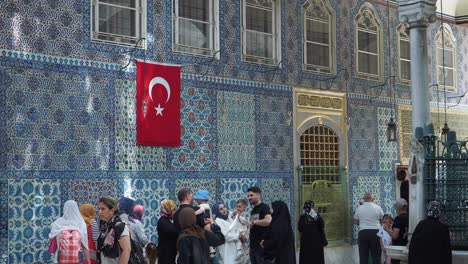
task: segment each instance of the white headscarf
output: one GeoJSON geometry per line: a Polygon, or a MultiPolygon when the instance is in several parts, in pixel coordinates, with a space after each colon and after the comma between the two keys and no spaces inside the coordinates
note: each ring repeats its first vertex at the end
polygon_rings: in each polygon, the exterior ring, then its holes
{"type": "MultiPolygon", "coordinates": [[[[80,213],[79,208],[77,204],[74,200],[69,200],[65,202],[64,207],[63,216],[58,219],[51,224],[51,231],[49,234],[49,238],[51,239],[59,235],[61,231],[68,230],[78,230],[80,233],[83,246],[88,250],[88,241],[87,228],[83,218],[80,213]]],[[[56,241],[59,242],[59,240],[56,241]]]]}

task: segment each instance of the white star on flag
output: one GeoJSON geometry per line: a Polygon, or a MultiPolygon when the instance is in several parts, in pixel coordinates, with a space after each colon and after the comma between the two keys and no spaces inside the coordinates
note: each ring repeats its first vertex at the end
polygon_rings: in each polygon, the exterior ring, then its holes
{"type": "Polygon", "coordinates": [[[159,115],[163,116],[162,112],[164,109],[165,108],[161,108],[159,103],[157,108],[156,106],[155,108],[156,112],[156,116],[159,115]]]}

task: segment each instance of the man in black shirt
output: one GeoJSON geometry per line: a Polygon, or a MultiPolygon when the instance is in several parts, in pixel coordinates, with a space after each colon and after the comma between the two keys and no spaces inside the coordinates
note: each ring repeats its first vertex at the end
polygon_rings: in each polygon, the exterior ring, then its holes
{"type": "Polygon", "coordinates": [[[260,188],[254,186],[248,189],[248,199],[251,205],[254,206],[251,212],[250,231],[250,259],[252,264],[264,264],[264,252],[260,242],[264,240],[264,236],[269,225],[272,219],[269,206],[261,202],[261,192],[260,188]]]}
{"type": "Polygon", "coordinates": [[[179,215],[182,209],[188,207],[189,207],[193,209],[192,205],[193,203],[193,193],[190,188],[183,188],[181,189],[180,189],[177,196],[180,203],[179,207],[178,208],[173,217],[174,225],[176,229],[177,229],[180,233],[181,229],[179,222],[179,215]]]}
{"type": "MultiPolygon", "coordinates": [[[[408,233],[409,220],[407,208],[408,208],[408,204],[404,198],[398,198],[395,203],[395,207],[397,214],[394,220],[394,223],[392,229],[387,229],[389,228],[384,227],[385,231],[392,237],[392,245],[401,246],[405,246],[408,242],[408,236],[407,231],[408,233]]],[[[392,264],[399,264],[401,261],[392,259],[392,264]]]]}

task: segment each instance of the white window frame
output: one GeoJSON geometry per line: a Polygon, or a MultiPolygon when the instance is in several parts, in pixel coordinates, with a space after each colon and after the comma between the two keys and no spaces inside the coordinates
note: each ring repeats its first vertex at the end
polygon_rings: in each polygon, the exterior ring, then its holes
{"type": "Polygon", "coordinates": [[[334,10],[331,6],[328,0],[309,0],[304,3],[302,10],[303,36],[302,38],[303,54],[303,70],[313,72],[324,74],[336,74],[336,18],[336,14],[334,10]],[[307,44],[310,43],[317,45],[326,46],[329,48],[329,68],[321,65],[307,64],[307,44]],[[308,20],[312,20],[320,23],[324,23],[328,24],[329,41],[327,46],[323,43],[316,42],[307,40],[307,30],[306,26],[308,20]],[[309,17],[307,14],[308,9],[313,6],[313,2],[318,2],[322,9],[329,17],[327,21],[320,18],[309,17]]]}
{"type": "Polygon", "coordinates": [[[410,86],[411,84],[411,69],[410,72],[410,79],[405,79],[403,78],[402,69],[402,65],[401,67],[402,62],[407,62],[411,64],[411,59],[402,58],[401,55],[401,42],[407,42],[409,47],[408,49],[410,52],[410,42],[409,33],[406,33],[407,28],[408,30],[408,25],[406,24],[400,24],[397,29],[398,49],[398,54],[399,58],[398,63],[398,73],[399,71],[398,79],[399,83],[403,85],[410,86]]]}
{"type": "Polygon", "coordinates": [[[146,40],[139,40],[142,38],[146,38],[146,29],[147,13],[146,0],[135,0],[135,8],[121,6],[102,2],[99,0],[91,0],[92,5],[91,10],[92,21],[91,34],[91,40],[94,41],[107,43],[128,46],[134,46],[138,43],[137,47],[142,48],[146,48],[146,40]],[[134,10],[138,13],[135,17],[135,37],[131,36],[121,35],[108,33],[99,31],[99,9],[100,5],[105,5],[125,9],[134,10]],[[100,36],[105,37],[113,37],[115,40],[109,40],[101,39],[100,36]],[[122,39],[128,40],[126,42],[122,41],[122,39]]]}
{"type": "Polygon", "coordinates": [[[441,61],[439,61],[439,53],[442,52],[443,47],[442,46],[442,33],[444,34],[445,48],[446,51],[452,51],[452,58],[453,66],[451,67],[445,66],[445,70],[453,70],[453,86],[445,85],[446,91],[451,92],[457,92],[457,75],[458,77],[457,68],[457,51],[456,40],[451,28],[448,24],[444,23],[440,26],[436,35],[436,77],[438,85],[438,90],[444,90],[444,81],[439,79],[439,71],[443,71],[443,67],[441,61]]]}
{"type": "Polygon", "coordinates": [[[374,81],[383,82],[383,30],[382,23],[379,18],[375,9],[371,3],[365,2],[361,7],[359,11],[354,20],[355,36],[355,74],[356,78],[370,80],[374,81]],[[366,33],[375,34],[378,42],[377,45],[377,53],[373,53],[366,51],[359,51],[359,30],[366,33]],[[359,53],[363,53],[372,55],[377,56],[377,74],[373,74],[359,71],[359,53]],[[378,29],[374,30],[367,29],[359,26],[361,20],[364,16],[368,16],[374,25],[378,29]]]}
{"type": "MultiPolygon", "coordinates": [[[[269,9],[262,6],[256,6],[251,4],[247,4],[247,0],[242,0],[241,11],[241,25],[242,37],[241,41],[242,45],[242,61],[249,63],[261,64],[268,65],[277,65],[281,67],[279,63],[281,60],[281,14],[280,10],[281,6],[281,2],[278,0],[260,0],[263,1],[267,1],[272,2],[272,43],[272,58],[260,57],[252,55],[247,55],[247,32],[253,30],[247,30],[247,26],[246,9],[247,5],[250,7],[266,10],[269,9]]],[[[253,31],[259,33],[264,34],[268,34],[263,32],[253,31]]]]}
{"type": "Polygon", "coordinates": [[[173,25],[172,48],[173,52],[198,56],[211,57],[214,55],[216,59],[220,59],[219,52],[220,48],[219,39],[219,0],[209,0],[209,20],[208,22],[182,17],[179,16],[179,0],[173,0],[172,13],[173,25]],[[179,44],[179,26],[180,20],[192,20],[201,23],[209,24],[209,47],[210,48],[206,49],[179,44]],[[205,50],[205,53],[201,52],[205,50]]]}

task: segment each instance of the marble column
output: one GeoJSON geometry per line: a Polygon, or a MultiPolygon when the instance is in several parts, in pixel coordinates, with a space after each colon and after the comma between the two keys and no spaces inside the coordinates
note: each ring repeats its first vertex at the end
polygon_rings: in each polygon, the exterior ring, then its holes
{"type": "MultiPolygon", "coordinates": [[[[411,66],[412,119],[413,135],[416,135],[416,128],[423,128],[427,126],[431,123],[430,106],[430,91],[428,83],[428,55],[427,28],[429,24],[435,22],[436,18],[436,4],[437,0],[397,0],[399,4],[399,18],[400,22],[409,24],[410,38],[411,66]]],[[[411,235],[418,222],[425,217],[425,208],[423,192],[424,187],[422,179],[419,179],[410,185],[410,205],[409,212],[410,216],[409,233],[411,235]]]]}

